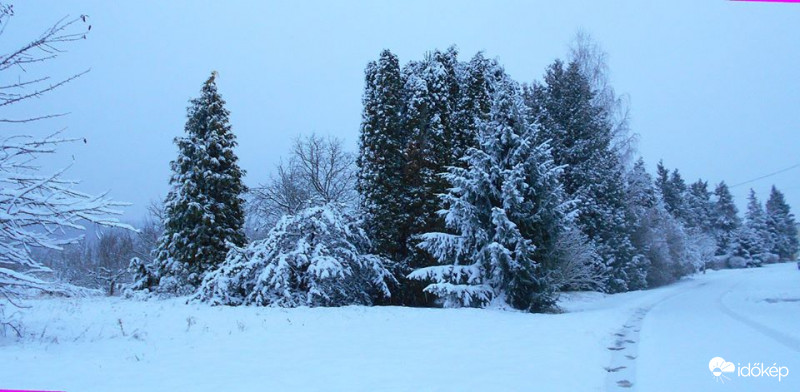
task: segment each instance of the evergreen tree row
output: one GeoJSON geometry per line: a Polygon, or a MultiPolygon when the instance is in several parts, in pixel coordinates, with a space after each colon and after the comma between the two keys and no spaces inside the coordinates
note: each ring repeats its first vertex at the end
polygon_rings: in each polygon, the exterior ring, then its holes
{"type": "Polygon", "coordinates": [[[335,142],[314,138],[297,141],[295,167],[264,191],[273,216],[284,215],[263,238],[246,244],[244,225],[246,189],[234,150],[237,144],[213,73],[187,111],[186,136],[176,139],[180,155],[172,164],[171,190],[164,203],[164,228],[151,265],[136,261],[134,290],[165,295],[188,295],[211,304],[285,306],[335,306],[349,304],[392,304],[410,306],[506,306],[533,312],[553,309],[560,290],[598,290],[612,293],[660,286],[705,268],[742,267],[792,259],[798,252],[797,225],[783,195],[774,187],[764,206],[751,191],[744,219],[740,218],[728,186],[722,181],[711,191],[706,180],[687,184],[677,169],[669,171],[660,161],[652,177],[641,159],[629,165],[617,142],[622,127],[609,106],[614,94],[595,86],[580,61],[556,61],[546,69],[543,81],[522,85],[509,76],[498,62],[479,53],[464,63],[454,47],[403,65],[388,49],[366,67],[362,122],[355,171],[358,205],[346,204],[352,198],[318,197],[328,183],[349,184],[351,159],[335,142]]]}
{"type": "Polygon", "coordinates": [[[579,61],[556,61],[547,69],[543,81],[519,87],[496,62],[477,54],[468,62],[459,62],[453,48],[443,52],[433,51],[422,61],[402,65],[389,50],[367,68],[360,150],[358,188],[361,195],[365,229],[375,241],[375,252],[398,262],[400,282],[398,302],[409,306],[435,303],[452,306],[482,306],[498,300],[519,309],[542,310],[552,305],[557,290],[591,288],[614,292],[640,289],[669,283],[695,271],[717,266],[736,267],[791,258],[797,250],[794,220],[786,207],[772,207],[782,218],[768,218],[768,212],[757,213],[756,200],[742,223],[726,183],[722,182],[711,193],[705,180],[687,185],[677,170],[669,171],[659,162],[655,179],[648,174],[641,159],[628,169],[623,155],[614,146],[614,119],[579,61]]]}

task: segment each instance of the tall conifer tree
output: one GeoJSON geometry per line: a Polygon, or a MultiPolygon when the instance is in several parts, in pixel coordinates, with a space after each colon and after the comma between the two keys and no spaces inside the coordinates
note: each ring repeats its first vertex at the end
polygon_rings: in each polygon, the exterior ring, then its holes
{"type": "Polygon", "coordinates": [[[245,244],[243,200],[241,196],[246,189],[242,181],[244,172],[238,165],[238,159],[234,152],[237,143],[229,122],[229,112],[225,107],[225,102],[217,91],[216,72],[212,73],[202,88],[200,97],[190,101],[185,128],[186,135],[175,139],[179,152],[178,158],[170,163],[173,172],[170,182],[171,188],[165,202],[164,232],[159,241],[156,260],[160,291],[178,294],[187,294],[197,288],[206,272],[218,266],[224,261],[230,245],[241,246],[245,244]]]}
{"type": "Polygon", "coordinates": [[[768,229],[766,214],[763,206],[758,199],[753,189],[751,189],[748,198],[747,209],[745,215],[745,225],[749,231],[748,236],[750,237],[747,246],[749,247],[748,252],[752,257],[758,257],[763,258],[763,253],[771,251],[772,247],[772,237],[768,229]]]}
{"type": "Polygon", "coordinates": [[[727,255],[731,253],[736,244],[736,232],[741,225],[741,219],[737,216],[738,211],[734,203],[733,198],[728,187],[724,182],[720,182],[715,189],[715,198],[713,212],[713,224],[714,234],[717,244],[716,255],[727,255]]]}
{"type": "Polygon", "coordinates": [[[632,219],[626,205],[623,169],[618,156],[611,146],[612,138],[610,123],[605,117],[606,111],[594,104],[594,93],[590,84],[575,61],[566,65],[557,60],[546,72],[544,85],[535,85],[526,93],[526,101],[532,110],[532,114],[543,127],[537,138],[541,141],[549,141],[555,163],[563,168],[561,180],[568,197],[577,201],[578,223],[581,229],[593,242],[599,255],[609,270],[607,289],[614,292],[638,288],[644,284],[644,266],[638,265],[630,239],[632,232],[632,219]]]}
{"type": "Polygon", "coordinates": [[[356,163],[359,167],[357,185],[361,198],[365,229],[374,246],[376,253],[397,261],[405,256],[405,239],[402,222],[407,220],[405,209],[406,188],[404,182],[405,157],[404,153],[407,137],[401,125],[402,95],[403,83],[398,58],[388,50],[383,50],[377,62],[371,62],[366,68],[365,87],[359,153],[356,163]]]}
{"type": "Polygon", "coordinates": [[[797,224],[788,204],[786,202],[783,194],[774,185],[771,189],[770,196],[766,203],[766,217],[768,228],[774,240],[772,248],[772,252],[778,255],[781,260],[792,260],[797,256],[800,246],[798,243],[798,233],[797,224]]]}
{"type": "Polygon", "coordinates": [[[698,180],[690,185],[685,199],[686,215],[685,223],[688,227],[704,233],[712,234],[712,209],[711,194],[708,188],[708,183],[702,180],[698,180]]]}
{"type": "Polygon", "coordinates": [[[431,232],[424,235],[421,246],[435,256],[441,265],[419,268],[411,274],[412,278],[432,282],[424,289],[440,298],[445,306],[480,306],[497,300],[526,311],[539,311],[552,306],[555,300],[554,291],[543,265],[544,260],[563,224],[563,199],[558,179],[559,169],[553,165],[547,145],[534,145],[535,127],[527,122],[527,109],[523,103],[517,85],[498,70],[493,90],[489,120],[481,122],[478,147],[466,152],[467,168],[451,167],[446,175],[450,188],[442,197],[446,208],[442,211],[448,228],[455,233],[431,232]]]}
{"type": "MultiPolygon", "coordinates": [[[[408,220],[402,223],[406,228],[405,257],[398,260],[407,272],[436,263],[435,259],[423,249],[417,246],[423,233],[444,231],[444,220],[436,213],[442,208],[438,196],[447,190],[447,182],[441,175],[447,168],[461,161],[455,148],[456,140],[464,141],[469,139],[461,134],[466,130],[458,127],[458,103],[460,99],[457,53],[453,48],[445,52],[435,51],[426,55],[423,61],[409,63],[404,68],[404,105],[402,125],[408,136],[405,152],[406,161],[404,183],[408,192],[405,205],[408,220]]],[[[420,285],[410,282],[404,290],[405,303],[411,305],[428,305],[433,298],[424,294],[420,285]]]]}

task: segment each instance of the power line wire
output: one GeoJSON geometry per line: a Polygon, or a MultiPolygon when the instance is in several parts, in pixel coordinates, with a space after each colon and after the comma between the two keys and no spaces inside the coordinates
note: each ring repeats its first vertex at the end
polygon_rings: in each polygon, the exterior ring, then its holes
{"type": "Polygon", "coordinates": [[[800,163],[788,167],[771,173],[749,180],[729,186],[729,188],[732,188],[750,183],[766,178],[785,172],[791,170],[795,168],[800,167],[800,163]]]}

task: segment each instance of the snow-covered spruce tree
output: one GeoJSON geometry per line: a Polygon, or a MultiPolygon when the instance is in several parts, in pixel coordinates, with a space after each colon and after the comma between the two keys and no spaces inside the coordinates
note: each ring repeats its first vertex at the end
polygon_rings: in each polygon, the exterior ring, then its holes
{"type": "Polygon", "coordinates": [[[526,91],[526,102],[532,110],[532,115],[543,126],[537,140],[550,142],[555,164],[564,168],[561,180],[568,198],[577,201],[577,221],[581,229],[593,243],[598,254],[606,265],[609,273],[606,290],[614,292],[643,288],[645,284],[645,268],[635,256],[630,237],[633,227],[625,199],[625,182],[619,156],[612,148],[611,122],[604,117],[608,112],[594,104],[594,95],[591,86],[577,63],[572,62],[566,66],[558,60],[548,68],[543,85],[536,83],[526,91]]]}
{"type": "Polygon", "coordinates": [[[678,263],[673,256],[680,251],[674,247],[679,242],[681,233],[678,229],[676,220],[666,211],[661,194],[658,190],[651,177],[646,171],[644,161],[640,158],[627,174],[627,199],[629,207],[634,218],[634,229],[631,239],[638,258],[642,265],[646,266],[646,273],[645,277],[648,287],[655,287],[673,282],[679,275],[676,267],[678,263]]]}
{"type": "Polygon", "coordinates": [[[657,176],[656,183],[661,193],[664,204],[668,212],[674,217],[682,222],[686,220],[686,198],[687,186],[677,168],[670,172],[664,167],[663,162],[659,161],[657,168],[657,176]]]}
{"type": "Polygon", "coordinates": [[[527,120],[527,109],[522,101],[518,86],[501,71],[490,73],[495,78],[489,120],[480,122],[477,148],[470,149],[465,157],[467,168],[452,167],[443,176],[450,185],[449,191],[441,196],[444,204],[443,215],[448,229],[455,233],[433,232],[424,234],[420,246],[432,254],[441,264],[415,270],[409,278],[432,282],[424,290],[439,297],[445,307],[483,306],[493,302],[507,304],[515,308],[530,311],[546,310],[555,303],[554,289],[541,262],[547,243],[554,240],[561,225],[563,202],[558,181],[559,169],[553,164],[547,144],[533,145],[535,129],[527,120]]]}
{"type": "Polygon", "coordinates": [[[744,225],[749,229],[751,238],[748,242],[748,252],[753,261],[759,264],[767,262],[773,262],[777,260],[777,255],[773,261],[770,253],[773,247],[773,240],[767,224],[767,217],[763,206],[758,199],[754,190],[751,189],[748,197],[748,201],[744,225]]]}
{"type": "Polygon", "coordinates": [[[741,220],[738,215],[738,211],[734,203],[733,198],[728,187],[725,182],[721,182],[717,186],[714,193],[715,198],[712,213],[712,221],[714,233],[717,245],[716,256],[723,256],[730,255],[733,249],[736,245],[736,232],[741,225],[741,220]]]}
{"type": "Polygon", "coordinates": [[[646,266],[646,273],[645,278],[649,287],[660,284],[657,279],[653,279],[655,275],[651,271],[670,263],[669,253],[664,239],[664,233],[662,229],[666,212],[663,208],[663,204],[655,188],[651,176],[647,173],[643,159],[639,158],[631,169],[626,175],[626,198],[630,212],[634,220],[634,230],[630,238],[641,263],[646,266]]]}
{"type": "MultiPolygon", "coordinates": [[[[458,134],[467,130],[456,127],[457,108],[459,87],[455,86],[460,78],[456,74],[456,52],[452,49],[444,53],[437,51],[427,54],[422,61],[409,63],[404,68],[404,107],[401,126],[409,133],[405,151],[406,160],[404,182],[407,195],[404,208],[408,218],[406,225],[405,257],[398,260],[403,276],[415,269],[435,264],[435,260],[423,249],[416,246],[419,241],[418,236],[424,233],[444,230],[444,222],[437,213],[441,206],[437,195],[446,192],[447,183],[439,174],[459,161],[454,148],[456,140],[468,140],[458,134]]],[[[410,282],[404,282],[402,293],[404,305],[430,305],[432,298],[422,291],[423,286],[410,282]]]]}
{"type": "MultiPolygon", "coordinates": [[[[666,240],[670,245],[670,252],[678,272],[677,278],[698,269],[703,270],[713,261],[713,257],[709,254],[711,245],[716,243],[717,239],[714,223],[714,209],[707,183],[701,180],[687,186],[677,168],[669,172],[660,160],[657,169],[656,183],[664,207],[671,217],[671,221],[667,223],[666,240]]],[[[657,273],[662,274],[661,268],[654,268],[657,273]]]]}
{"type": "Polygon", "coordinates": [[[206,276],[199,291],[194,298],[215,305],[250,305],[292,307],[303,306],[341,306],[354,304],[369,305],[390,296],[389,285],[394,279],[388,268],[389,260],[369,253],[369,240],[354,218],[345,212],[342,206],[334,204],[306,208],[295,215],[285,215],[263,240],[256,241],[244,248],[233,248],[229,253],[225,262],[216,270],[206,276]]]}
{"type": "Polygon", "coordinates": [[[698,180],[689,186],[685,199],[685,217],[684,221],[687,227],[691,228],[699,232],[713,236],[712,214],[713,204],[711,201],[711,194],[708,188],[708,183],[702,180],[698,180]]]}
{"type": "Polygon", "coordinates": [[[761,264],[759,256],[762,249],[761,240],[755,230],[746,224],[739,227],[734,233],[734,241],[731,248],[730,255],[727,259],[727,267],[732,268],[740,268],[758,266],[761,264]]]}
{"type": "Polygon", "coordinates": [[[185,129],[186,135],[175,140],[179,150],[179,157],[171,163],[173,173],[170,180],[171,188],[166,198],[164,229],[157,250],[156,264],[159,283],[156,292],[183,295],[196,291],[205,273],[215,268],[224,261],[230,246],[241,246],[245,243],[243,200],[241,196],[246,189],[242,181],[244,171],[238,167],[238,159],[233,150],[238,145],[229,123],[229,113],[217,90],[216,79],[217,73],[213,72],[202,88],[200,97],[190,101],[185,129]]]}
{"type": "Polygon", "coordinates": [[[798,233],[797,224],[788,204],[786,202],[783,194],[774,185],[771,189],[770,196],[766,203],[766,218],[768,229],[771,234],[773,241],[771,252],[778,255],[781,261],[795,260],[800,250],[800,246],[798,239],[798,233]]]}

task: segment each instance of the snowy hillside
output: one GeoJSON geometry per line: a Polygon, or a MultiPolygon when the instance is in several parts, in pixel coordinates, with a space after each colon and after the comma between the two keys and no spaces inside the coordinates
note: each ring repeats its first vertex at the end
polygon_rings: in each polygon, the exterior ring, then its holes
{"type": "Polygon", "coordinates": [[[183,304],[181,300],[138,302],[113,298],[53,299],[31,301],[32,308],[21,310],[25,336],[21,341],[6,337],[0,350],[0,387],[70,391],[251,391],[255,390],[350,391],[591,391],[614,390],[664,391],[683,390],[749,390],[796,391],[800,389],[800,345],[800,273],[793,262],[754,269],[716,271],[691,277],[665,288],[612,295],[577,293],[561,296],[562,314],[534,314],[492,309],[421,309],[397,307],[300,308],[216,307],[183,304]],[[780,381],[768,378],[741,378],[730,372],[725,384],[715,381],[707,362],[717,355],[735,363],[756,362],[786,366],[792,373],[780,381]]]}

